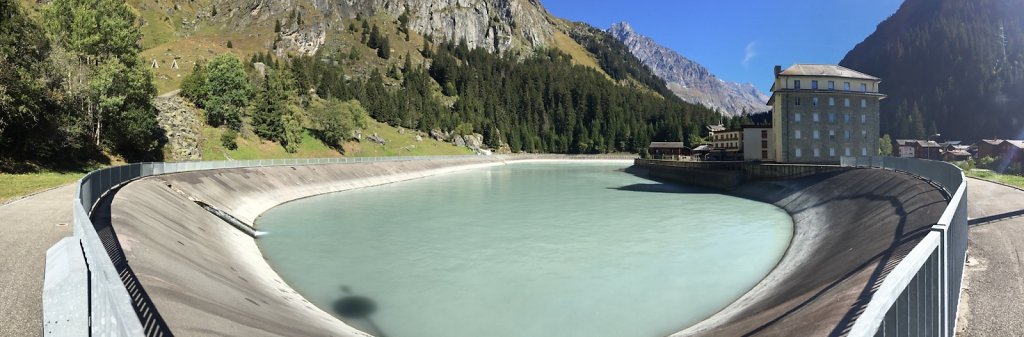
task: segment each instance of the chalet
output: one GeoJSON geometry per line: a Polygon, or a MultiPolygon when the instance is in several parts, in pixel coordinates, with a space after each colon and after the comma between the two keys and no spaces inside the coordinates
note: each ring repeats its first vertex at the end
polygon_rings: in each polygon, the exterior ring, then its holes
{"type": "Polygon", "coordinates": [[[651,142],[649,146],[649,151],[653,158],[658,159],[665,159],[680,160],[684,157],[692,155],[692,150],[685,146],[684,142],[651,142]]]}
{"type": "Polygon", "coordinates": [[[896,143],[898,151],[898,157],[903,158],[916,158],[915,149],[916,149],[915,145],[917,141],[913,140],[897,139],[896,143]]]}
{"type": "Polygon", "coordinates": [[[1001,161],[1009,163],[1018,163],[1024,161],[1024,141],[1020,140],[1004,140],[1000,145],[1000,157],[1001,161]]]}
{"type": "Polygon", "coordinates": [[[971,153],[965,149],[955,149],[953,150],[948,150],[944,151],[943,156],[943,160],[948,161],[962,161],[967,160],[972,158],[971,153]]]}
{"type": "Polygon", "coordinates": [[[976,154],[978,159],[988,157],[995,158],[1000,156],[1001,152],[1001,147],[1004,140],[997,139],[989,140],[984,139],[974,144],[977,149],[976,154]]]}
{"type": "Polygon", "coordinates": [[[943,160],[942,152],[944,147],[935,141],[927,140],[902,140],[898,139],[896,141],[899,151],[899,157],[904,158],[913,158],[937,160],[943,160]]]}

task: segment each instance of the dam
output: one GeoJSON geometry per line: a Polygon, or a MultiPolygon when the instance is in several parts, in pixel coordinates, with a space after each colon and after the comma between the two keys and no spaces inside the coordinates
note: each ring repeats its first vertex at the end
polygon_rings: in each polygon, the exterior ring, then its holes
{"type": "Polygon", "coordinates": [[[462,171],[440,176],[301,199],[267,210],[256,222],[258,229],[269,233],[257,241],[268,261],[285,281],[313,303],[363,331],[380,336],[514,337],[573,336],[666,336],[719,311],[751,288],[773,268],[788,247],[793,229],[788,213],[773,205],[715,193],[711,190],[654,182],[622,171],[633,162],[615,163],[560,162],[544,163],[519,163],[462,171]],[[359,316],[344,306],[354,298],[372,299],[375,312],[359,316]]]}
{"type": "MultiPolygon", "coordinates": [[[[44,330],[53,335],[85,335],[89,332],[120,336],[215,335],[308,335],[371,336],[312,303],[270,267],[250,233],[233,226],[214,213],[224,213],[241,226],[248,226],[272,207],[303,198],[428,177],[437,178],[553,156],[484,156],[453,158],[414,158],[373,161],[305,160],[164,164],[136,164],[95,171],[81,180],[74,208],[75,236],[64,239],[48,251],[44,306],[44,330]]],[[[843,166],[684,163],[638,160],[626,171],[642,178],[714,188],[719,193],[776,206],[793,217],[792,238],[778,263],[737,298],[694,322],[680,319],[672,336],[796,335],[879,336],[949,335],[954,329],[966,243],[966,200],[962,172],[945,163],[884,158],[844,158],[843,166]]],[[[642,185],[615,191],[654,194],[658,188],[642,185]]],[[[360,288],[348,287],[335,291],[368,300],[360,288]]],[[[381,314],[391,306],[371,306],[362,313],[381,314]]]]}

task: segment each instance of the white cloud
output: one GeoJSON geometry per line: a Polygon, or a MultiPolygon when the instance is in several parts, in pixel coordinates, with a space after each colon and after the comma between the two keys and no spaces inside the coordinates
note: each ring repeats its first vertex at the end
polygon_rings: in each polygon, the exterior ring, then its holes
{"type": "Polygon", "coordinates": [[[744,67],[748,67],[750,61],[754,58],[759,54],[758,50],[758,45],[757,41],[752,41],[746,45],[743,59],[741,63],[744,67]]]}

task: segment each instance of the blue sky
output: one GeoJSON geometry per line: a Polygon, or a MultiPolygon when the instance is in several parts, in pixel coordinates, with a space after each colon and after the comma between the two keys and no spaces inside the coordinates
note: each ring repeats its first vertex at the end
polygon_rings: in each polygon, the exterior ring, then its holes
{"type": "Polygon", "coordinates": [[[903,0],[760,0],[750,1],[728,0],[704,0],[698,1],[676,0],[540,0],[553,15],[575,21],[582,21],[603,29],[619,21],[628,21],[635,30],[703,65],[720,78],[729,81],[753,83],[764,92],[769,91],[772,80],[772,70],[775,63],[786,67],[795,63],[838,63],[848,51],[873,32],[878,24],[897,10],[903,0]]]}

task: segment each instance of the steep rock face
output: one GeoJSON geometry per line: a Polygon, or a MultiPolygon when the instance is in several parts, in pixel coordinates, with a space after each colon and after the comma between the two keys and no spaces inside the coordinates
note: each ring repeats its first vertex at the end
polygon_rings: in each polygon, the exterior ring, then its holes
{"type": "Polygon", "coordinates": [[[354,17],[358,14],[370,16],[380,13],[386,13],[396,18],[407,11],[410,17],[409,28],[421,34],[429,34],[439,41],[458,42],[464,38],[470,48],[480,47],[492,52],[521,51],[547,45],[551,36],[557,29],[551,17],[537,0],[287,0],[248,0],[235,4],[223,0],[215,1],[223,12],[227,9],[227,14],[214,17],[208,13],[197,13],[197,18],[206,18],[223,24],[227,29],[243,29],[254,26],[257,22],[281,19],[282,23],[281,41],[276,42],[279,50],[312,54],[325,44],[332,27],[343,27],[342,19],[354,17]],[[300,24],[291,18],[294,10],[304,22],[300,24]]]}
{"type": "Polygon", "coordinates": [[[386,12],[396,17],[407,11],[410,15],[409,28],[419,33],[429,34],[447,41],[458,41],[464,38],[470,48],[481,47],[493,52],[501,52],[519,49],[532,49],[539,46],[546,45],[555,28],[546,10],[535,0],[343,0],[339,2],[342,12],[349,16],[359,13],[371,15],[381,12],[386,12]]]}
{"type": "Polygon", "coordinates": [[[717,109],[725,114],[738,115],[744,111],[751,113],[767,111],[769,107],[765,105],[769,98],[750,83],[727,82],[718,78],[703,66],[664,46],[645,36],[636,33],[628,23],[620,22],[609,28],[608,32],[627,46],[632,54],[641,60],[658,76],[666,81],[670,90],[684,100],[717,109]]]}

